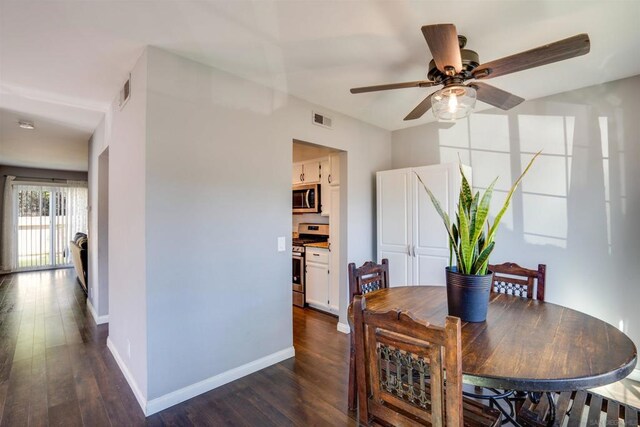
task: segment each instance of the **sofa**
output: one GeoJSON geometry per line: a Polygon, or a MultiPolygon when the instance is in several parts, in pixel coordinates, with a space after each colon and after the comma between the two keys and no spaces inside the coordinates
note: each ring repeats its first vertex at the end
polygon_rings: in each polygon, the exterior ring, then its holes
{"type": "Polygon", "coordinates": [[[74,237],[72,241],[70,241],[70,250],[72,259],[79,282],[86,294],[88,291],[87,250],[88,242],[86,234],[78,232],[74,237]]]}

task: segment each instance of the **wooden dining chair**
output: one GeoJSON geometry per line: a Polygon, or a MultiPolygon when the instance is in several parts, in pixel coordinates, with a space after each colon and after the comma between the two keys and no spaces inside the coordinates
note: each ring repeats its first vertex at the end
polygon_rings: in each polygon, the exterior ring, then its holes
{"type": "MultiPolygon", "coordinates": [[[[352,303],[355,295],[363,295],[376,290],[388,288],[389,284],[389,266],[388,259],[384,258],[379,265],[371,261],[365,263],[357,269],[355,263],[348,264],[349,290],[349,299],[352,303]]],[[[348,406],[349,410],[355,410],[357,398],[356,391],[355,354],[355,347],[353,337],[351,333],[350,344],[350,354],[348,392],[348,406]]]]}
{"type": "Polygon", "coordinates": [[[489,265],[489,270],[494,273],[493,279],[492,292],[502,293],[524,297],[531,299],[535,297],[536,300],[544,301],[546,268],[546,264],[539,264],[537,270],[528,269],[507,261],[506,263],[495,265],[489,265]]]}
{"type": "Polygon", "coordinates": [[[569,427],[588,426],[617,426],[621,424],[625,426],[639,426],[640,409],[604,397],[592,392],[581,390],[572,392],[552,393],[555,404],[555,411],[551,411],[548,399],[540,399],[539,403],[534,403],[528,397],[518,413],[518,421],[521,425],[532,427],[561,426],[565,425],[569,427]],[[553,415],[554,419],[550,419],[553,415]]]}
{"type": "Polygon", "coordinates": [[[444,327],[432,325],[414,318],[410,313],[393,310],[381,313],[366,311],[366,296],[355,295],[353,304],[354,330],[356,349],[359,422],[364,425],[370,425],[373,421],[398,426],[414,426],[423,425],[457,427],[464,425],[497,426],[500,421],[500,413],[496,410],[464,398],[462,392],[461,319],[450,316],[446,318],[444,327]]]}

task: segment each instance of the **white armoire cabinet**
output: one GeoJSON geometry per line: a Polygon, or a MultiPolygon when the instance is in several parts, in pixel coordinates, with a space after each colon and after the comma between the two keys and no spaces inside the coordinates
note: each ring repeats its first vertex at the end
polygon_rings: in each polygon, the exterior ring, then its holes
{"type": "MultiPolygon", "coordinates": [[[[453,163],[377,172],[377,257],[379,262],[384,258],[389,258],[390,286],[423,285],[445,285],[445,269],[449,261],[449,250],[447,233],[441,219],[432,204],[428,195],[417,178],[417,173],[441,203],[442,207],[455,221],[455,211],[461,183],[459,164],[453,163]]],[[[467,166],[462,166],[467,179],[471,182],[471,169],[467,166]]]]}

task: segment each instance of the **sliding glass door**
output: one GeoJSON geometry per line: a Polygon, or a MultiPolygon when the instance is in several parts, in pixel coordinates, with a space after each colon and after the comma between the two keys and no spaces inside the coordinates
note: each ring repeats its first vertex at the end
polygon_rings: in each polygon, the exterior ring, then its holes
{"type": "Polygon", "coordinates": [[[87,189],[79,187],[40,185],[25,185],[16,183],[13,188],[16,225],[15,231],[16,253],[17,258],[15,265],[20,270],[47,268],[70,265],[72,260],[69,248],[69,243],[76,232],[87,232],[87,189]]]}

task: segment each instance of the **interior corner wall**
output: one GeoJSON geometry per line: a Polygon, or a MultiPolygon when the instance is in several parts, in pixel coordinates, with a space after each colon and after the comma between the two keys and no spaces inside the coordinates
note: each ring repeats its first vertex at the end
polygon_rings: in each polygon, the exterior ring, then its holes
{"type": "Polygon", "coordinates": [[[95,130],[89,142],[89,159],[88,163],[89,167],[88,176],[89,201],[88,266],[88,297],[98,317],[108,315],[108,293],[100,286],[99,273],[98,251],[100,236],[98,232],[98,216],[100,208],[99,203],[99,155],[108,147],[106,135],[106,118],[103,119],[95,130]]]}
{"type": "Polygon", "coordinates": [[[148,354],[147,349],[147,250],[145,237],[146,225],[146,196],[147,94],[147,56],[145,51],[131,72],[131,97],[122,109],[116,100],[107,116],[110,121],[107,131],[109,151],[109,262],[108,274],[109,280],[109,330],[108,345],[114,355],[140,403],[144,407],[147,395],[148,354]]]}
{"type": "Polygon", "coordinates": [[[148,87],[146,181],[146,239],[149,383],[149,399],[164,403],[152,406],[159,408],[214,387],[231,372],[246,372],[247,367],[287,354],[292,349],[291,262],[290,250],[277,252],[277,236],[286,236],[289,249],[291,242],[291,193],[292,141],[297,139],[348,151],[348,173],[341,184],[348,187],[348,260],[360,263],[373,258],[375,237],[375,171],[391,167],[391,136],[389,132],[220,71],[155,48],[148,48],[148,87]],[[333,117],[333,130],[313,125],[311,120],[313,109],[333,117]]]}
{"type": "Polygon", "coordinates": [[[640,275],[640,159],[640,76],[624,79],[526,102],[508,112],[494,109],[472,114],[469,119],[447,128],[435,123],[393,132],[392,155],[394,168],[458,161],[458,155],[473,168],[473,184],[484,188],[495,176],[500,175],[493,203],[494,212],[499,207],[511,182],[516,179],[534,152],[542,149],[543,153],[525,179],[500,227],[491,261],[495,263],[510,261],[533,268],[539,263],[547,264],[546,300],[576,309],[602,319],[624,331],[640,346],[640,287],[637,282],[640,275]]]}

